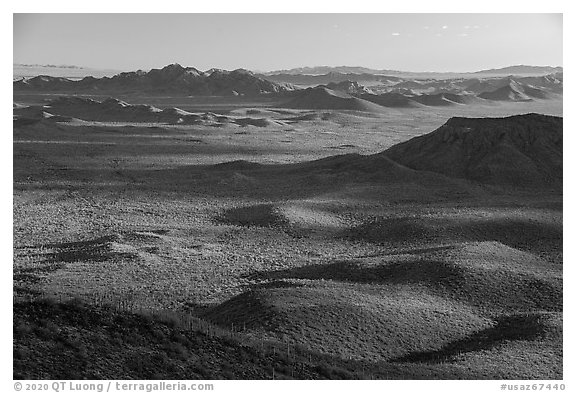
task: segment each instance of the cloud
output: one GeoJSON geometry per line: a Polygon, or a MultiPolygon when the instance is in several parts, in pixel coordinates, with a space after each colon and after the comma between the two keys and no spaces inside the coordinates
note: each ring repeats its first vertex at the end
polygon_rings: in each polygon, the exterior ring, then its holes
{"type": "Polygon", "coordinates": [[[396,32],[392,33],[392,36],[400,36],[400,33],[396,32]]]}
{"type": "Polygon", "coordinates": [[[424,31],[425,30],[427,30],[431,27],[427,26],[423,26],[424,31]]]}
{"type": "Polygon", "coordinates": [[[460,33],[462,34],[458,34],[458,36],[462,37],[466,37],[470,35],[466,33],[460,33]]]}
{"type": "Polygon", "coordinates": [[[447,25],[443,25],[442,28],[443,29],[448,29],[448,26],[447,25]]]}

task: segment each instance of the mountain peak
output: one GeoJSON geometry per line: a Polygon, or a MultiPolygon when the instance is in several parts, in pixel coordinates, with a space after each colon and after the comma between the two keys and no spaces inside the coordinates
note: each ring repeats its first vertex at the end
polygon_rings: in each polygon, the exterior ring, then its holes
{"type": "MultiPolygon", "coordinates": [[[[173,63],[165,66],[159,70],[163,73],[171,73],[169,74],[181,73],[185,72],[186,69],[184,67],[177,63],[173,63]]],[[[156,70],[152,70],[150,71],[154,71],[156,70]]]]}
{"type": "Polygon", "coordinates": [[[185,69],[178,63],[172,63],[167,65],[162,68],[163,70],[168,69],[185,69]]]}
{"type": "Polygon", "coordinates": [[[244,74],[249,75],[253,75],[255,74],[251,71],[243,68],[240,68],[233,70],[232,73],[237,74],[244,74]]]}

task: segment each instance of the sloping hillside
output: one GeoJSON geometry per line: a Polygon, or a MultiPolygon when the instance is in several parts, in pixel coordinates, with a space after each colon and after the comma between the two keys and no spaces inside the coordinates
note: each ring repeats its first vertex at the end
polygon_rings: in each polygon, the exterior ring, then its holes
{"type": "Polygon", "coordinates": [[[378,95],[366,93],[361,95],[360,98],[374,103],[385,107],[400,108],[408,108],[421,107],[421,104],[415,100],[402,94],[398,93],[391,92],[378,95]]]}
{"type": "Polygon", "coordinates": [[[550,97],[548,95],[544,90],[528,85],[523,84],[513,80],[510,80],[507,84],[493,91],[487,91],[478,95],[478,97],[489,100],[498,101],[529,101],[535,98],[538,99],[546,99],[550,97]]]}
{"type": "Polygon", "coordinates": [[[349,95],[345,93],[332,90],[322,86],[306,89],[294,98],[283,106],[294,109],[316,109],[339,110],[348,110],[379,113],[385,111],[383,107],[368,101],[355,97],[349,95]]]}
{"type": "Polygon", "coordinates": [[[453,118],[434,132],[410,140],[395,146],[381,153],[393,160],[412,169],[436,172],[450,176],[495,184],[512,185],[562,185],[562,118],[536,114],[527,114],[502,118],[453,118]]]}

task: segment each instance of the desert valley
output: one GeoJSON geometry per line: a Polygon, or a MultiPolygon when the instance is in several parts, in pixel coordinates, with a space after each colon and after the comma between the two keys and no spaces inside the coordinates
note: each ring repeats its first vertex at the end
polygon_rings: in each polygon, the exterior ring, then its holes
{"type": "Polygon", "coordinates": [[[563,68],[519,66],[466,73],[415,73],[352,67],[317,67],[261,73],[244,70],[202,70],[173,63],[162,68],[103,76],[15,75],[13,84],[14,242],[14,379],[563,379],[562,326],[563,68]]]}

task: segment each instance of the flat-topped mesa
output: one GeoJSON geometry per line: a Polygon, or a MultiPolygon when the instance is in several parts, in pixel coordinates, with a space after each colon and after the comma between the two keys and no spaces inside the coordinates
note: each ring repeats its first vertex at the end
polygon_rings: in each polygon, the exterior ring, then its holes
{"type": "Polygon", "coordinates": [[[501,118],[466,118],[456,117],[449,120],[442,126],[433,132],[394,146],[380,154],[384,155],[401,164],[413,169],[440,173],[451,177],[464,178],[485,183],[507,185],[538,186],[562,186],[562,161],[563,133],[562,118],[532,113],[501,118]]]}

